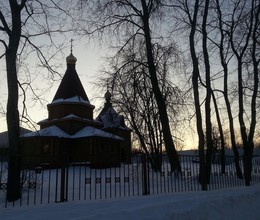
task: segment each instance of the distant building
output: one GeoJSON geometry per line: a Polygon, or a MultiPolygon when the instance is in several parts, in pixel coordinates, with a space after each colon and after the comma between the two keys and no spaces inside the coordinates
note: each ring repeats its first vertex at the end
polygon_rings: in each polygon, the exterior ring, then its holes
{"type": "Polygon", "coordinates": [[[111,95],[109,91],[108,90],[105,94],[106,103],[105,103],[103,108],[96,119],[98,121],[103,124],[101,128],[102,130],[118,136],[123,138],[125,140],[121,142],[120,141],[121,161],[123,162],[127,162],[128,164],[131,160],[131,130],[126,126],[124,121],[124,117],[116,112],[112,106],[111,101],[111,95]]]}
{"type": "Polygon", "coordinates": [[[54,167],[62,165],[65,162],[74,163],[87,162],[90,166],[99,168],[115,166],[120,166],[120,162],[130,162],[131,152],[131,130],[126,127],[123,117],[114,110],[110,101],[111,95],[108,91],[105,96],[106,100],[106,104],[95,121],[93,118],[93,111],[95,107],[90,102],[77,73],[75,67],[77,59],[71,54],[66,58],[67,64],[67,70],[51,103],[47,105],[48,113],[48,118],[39,122],[40,130],[35,132],[28,133],[22,136],[23,158],[23,166],[36,166],[40,164],[54,167]]]}
{"type": "MultiPolygon", "coordinates": [[[[0,160],[7,160],[9,148],[9,144],[8,131],[5,131],[0,133],[0,160]]],[[[30,132],[32,131],[25,128],[21,127],[20,128],[20,134],[23,135],[30,132]]]]}

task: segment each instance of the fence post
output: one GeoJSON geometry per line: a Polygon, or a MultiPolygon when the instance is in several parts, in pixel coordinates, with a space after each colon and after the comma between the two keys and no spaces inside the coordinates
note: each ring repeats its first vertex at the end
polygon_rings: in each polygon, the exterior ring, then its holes
{"type": "Polygon", "coordinates": [[[150,194],[149,189],[149,184],[148,186],[149,182],[147,168],[147,162],[146,155],[144,154],[142,154],[142,166],[143,182],[143,195],[148,195],[150,194]]]}
{"type": "Polygon", "coordinates": [[[67,201],[67,196],[68,186],[67,182],[68,178],[68,170],[67,161],[68,163],[67,158],[67,153],[64,152],[62,155],[61,173],[61,180],[60,197],[60,202],[64,202],[67,201]]]}

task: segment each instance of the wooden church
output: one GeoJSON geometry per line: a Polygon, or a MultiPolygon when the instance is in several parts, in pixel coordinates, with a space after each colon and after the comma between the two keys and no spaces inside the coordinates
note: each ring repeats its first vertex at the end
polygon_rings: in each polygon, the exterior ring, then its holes
{"type": "Polygon", "coordinates": [[[105,102],[104,107],[96,119],[93,119],[93,111],[95,106],[91,104],[80,80],[75,68],[77,59],[71,53],[66,59],[67,65],[67,69],[55,95],[51,103],[47,105],[48,113],[48,118],[39,122],[40,130],[35,132],[28,133],[22,136],[23,157],[22,162],[23,167],[45,166],[57,167],[63,165],[63,163],[87,163],[90,167],[101,168],[115,166],[119,166],[123,162],[131,162],[131,130],[125,125],[123,116],[119,115],[112,106],[111,101],[111,94],[107,91],[105,95],[105,102]]]}

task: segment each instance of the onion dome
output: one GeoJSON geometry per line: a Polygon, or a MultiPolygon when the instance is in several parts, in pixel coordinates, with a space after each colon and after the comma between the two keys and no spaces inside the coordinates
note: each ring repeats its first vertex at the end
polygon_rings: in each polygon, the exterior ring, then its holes
{"type": "Polygon", "coordinates": [[[76,64],[77,58],[73,56],[75,55],[72,54],[72,51],[68,57],[66,57],[66,60],[67,64],[76,64]]]}

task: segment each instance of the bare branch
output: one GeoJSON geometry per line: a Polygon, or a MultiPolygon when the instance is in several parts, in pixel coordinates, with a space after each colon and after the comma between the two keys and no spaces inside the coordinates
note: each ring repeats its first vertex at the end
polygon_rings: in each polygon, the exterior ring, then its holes
{"type": "Polygon", "coordinates": [[[1,10],[0,13],[0,19],[3,25],[3,26],[4,27],[0,26],[0,30],[5,31],[10,37],[11,32],[10,28],[9,28],[5,18],[1,10]]]}

